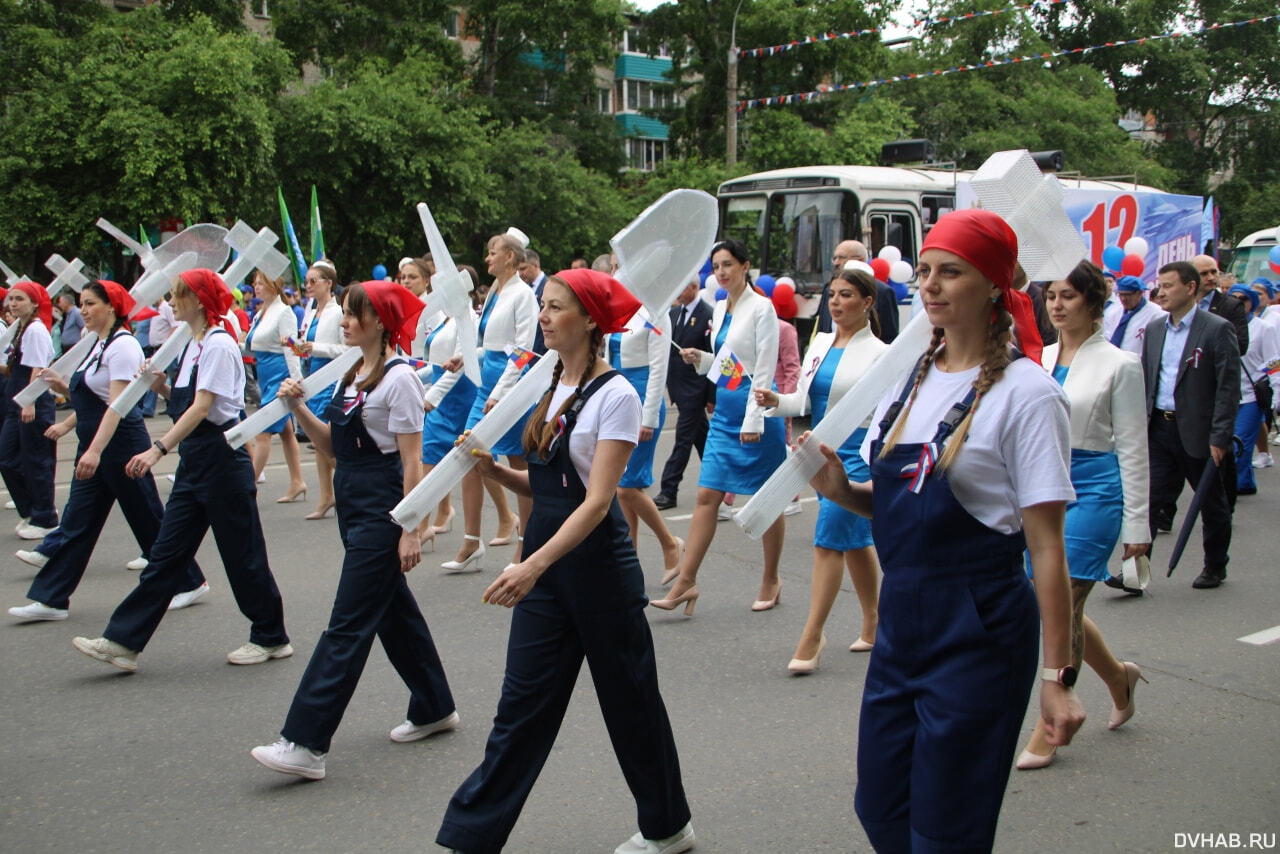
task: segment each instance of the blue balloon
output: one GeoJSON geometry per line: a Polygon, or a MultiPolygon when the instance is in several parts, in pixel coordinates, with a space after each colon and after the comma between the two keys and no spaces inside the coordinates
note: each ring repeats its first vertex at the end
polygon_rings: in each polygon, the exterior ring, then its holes
{"type": "Polygon", "coordinates": [[[726,299],[728,294],[726,288],[719,288],[716,290],[715,297],[716,301],[720,301],[726,299]]]}
{"type": "Polygon", "coordinates": [[[1124,250],[1118,246],[1109,246],[1104,249],[1102,258],[1104,266],[1107,270],[1115,272],[1121,271],[1125,255],[1124,250]]]}
{"type": "Polygon", "coordinates": [[[756,280],[756,284],[766,297],[772,297],[776,282],[774,278],[767,274],[761,274],[756,280]]]}
{"type": "Polygon", "coordinates": [[[1280,245],[1272,247],[1269,252],[1269,261],[1274,264],[1280,264],[1280,245]]]}
{"type": "Polygon", "coordinates": [[[703,279],[712,272],[712,260],[708,257],[699,272],[700,279],[703,279]]]}
{"type": "Polygon", "coordinates": [[[387,268],[381,264],[376,264],[372,269],[372,279],[375,280],[380,281],[385,279],[387,275],[387,268]]]}

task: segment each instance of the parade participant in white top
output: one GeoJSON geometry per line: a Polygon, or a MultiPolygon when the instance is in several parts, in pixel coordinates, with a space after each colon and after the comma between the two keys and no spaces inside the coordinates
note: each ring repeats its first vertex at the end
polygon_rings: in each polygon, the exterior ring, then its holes
{"type": "MultiPolygon", "coordinates": [[[[274,399],[281,382],[286,378],[299,379],[302,375],[298,356],[286,342],[298,338],[298,320],[291,307],[285,301],[283,279],[271,279],[260,271],[255,271],[253,283],[255,294],[261,301],[244,342],[244,351],[255,356],[262,403],[268,403],[274,399]]],[[[295,434],[293,420],[286,416],[267,428],[254,439],[252,453],[255,478],[260,477],[270,457],[271,436],[279,434],[290,477],[290,484],[286,494],[277,499],[277,504],[305,500],[306,486],[302,476],[300,448],[295,434]]]]}
{"type": "MultiPolygon", "coordinates": [[[[340,327],[343,311],[332,296],[337,283],[336,267],[326,259],[320,259],[308,269],[305,282],[306,294],[309,299],[298,335],[299,347],[306,356],[304,367],[307,375],[317,371],[345,351],[340,327]]],[[[320,493],[316,509],[304,517],[309,520],[324,519],[334,505],[333,479],[334,461],[332,457],[317,450],[316,461],[320,493]]],[[[330,387],[311,398],[306,404],[312,413],[323,421],[324,413],[336,387],[330,387]]]]}

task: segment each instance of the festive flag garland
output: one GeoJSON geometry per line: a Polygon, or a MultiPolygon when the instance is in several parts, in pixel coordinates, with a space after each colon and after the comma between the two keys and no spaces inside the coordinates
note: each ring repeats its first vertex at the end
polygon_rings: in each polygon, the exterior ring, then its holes
{"type": "MultiPolygon", "coordinates": [[[[740,57],[768,57],[808,45],[838,40],[851,39],[883,32],[883,27],[843,32],[831,32],[813,36],[809,36],[783,44],[740,51],[740,57]]],[[[1017,5],[1011,5],[1001,9],[986,11],[975,11],[959,15],[945,16],[934,18],[927,17],[913,20],[908,27],[913,28],[925,27],[1031,9],[1046,9],[1066,2],[1066,0],[1035,0],[1035,2],[1017,5]]]]}
{"type": "Polygon", "coordinates": [[[1175,31],[1140,38],[1109,42],[1083,47],[1025,55],[994,58],[977,63],[905,74],[846,84],[833,85],[827,88],[813,91],[738,101],[738,112],[755,108],[808,102],[829,94],[854,90],[872,88],[887,84],[931,77],[935,77],[1027,62],[1033,62],[1066,56],[1083,55],[1112,48],[1142,44],[1153,41],[1200,35],[1212,31],[1280,20],[1280,14],[1221,24],[1208,25],[1195,30],[1175,31]]]}

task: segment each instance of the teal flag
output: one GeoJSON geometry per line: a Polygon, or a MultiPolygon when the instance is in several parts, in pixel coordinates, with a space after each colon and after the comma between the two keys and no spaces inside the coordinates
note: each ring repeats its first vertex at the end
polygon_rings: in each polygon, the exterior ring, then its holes
{"type": "Polygon", "coordinates": [[[313,183],[311,190],[311,231],[310,238],[312,263],[325,257],[323,234],[316,187],[313,183]]]}
{"type": "Polygon", "coordinates": [[[277,190],[283,228],[288,245],[288,252],[293,261],[297,277],[296,281],[300,286],[305,280],[308,266],[302,252],[283,196],[282,189],[278,186],[277,190]]]}

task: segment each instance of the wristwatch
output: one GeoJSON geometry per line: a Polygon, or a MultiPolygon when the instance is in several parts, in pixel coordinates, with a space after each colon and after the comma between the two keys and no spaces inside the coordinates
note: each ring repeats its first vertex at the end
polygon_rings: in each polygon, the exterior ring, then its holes
{"type": "Polygon", "coordinates": [[[1069,689],[1073,688],[1076,683],[1078,676],[1078,672],[1076,668],[1070,665],[1058,669],[1052,668],[1046,668],[1042,669],[1041,678],[1046,681],[1055,682],[1069,689]]]}
{"type": "Polygon", "coordinates": [[[158,439],[153,442],[153,446],[160,452],[162,456],[166,455],[169,451],[164,445],[161,440],[158,439]]]}

